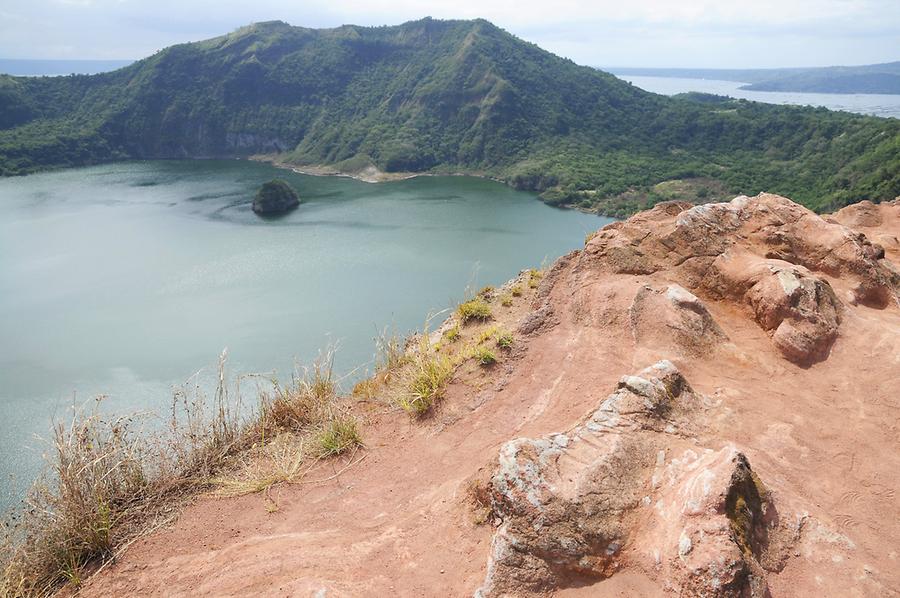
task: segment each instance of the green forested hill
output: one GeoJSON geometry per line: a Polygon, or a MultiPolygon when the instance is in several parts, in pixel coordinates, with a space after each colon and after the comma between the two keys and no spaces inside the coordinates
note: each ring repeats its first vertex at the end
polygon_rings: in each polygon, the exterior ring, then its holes
{"type": "Polygon", "coordinates": [[[0,77],[0,174],[18,174],[46,168],[132,158],[243,156],[266,153],[296,164],[329,164],[350,171],[372,164],[385,171],[471,172],[496,176],[519,188],[540,191],[547,202],[594,205],[606,213],[620,214],[673,195],[697,197],[764,190],[786,194],[815,208],[829,208],[863,198],[884,199],[900,195],[900,121],[708,97],[668,98],[644,92],[606,73],[554,56],[483,21],[439,21],[427,19],[393,27],[310,30],[276,22],[255,24],[211,40],[171,47],[118,71],[98,75],[45,78],[0,77]]]}

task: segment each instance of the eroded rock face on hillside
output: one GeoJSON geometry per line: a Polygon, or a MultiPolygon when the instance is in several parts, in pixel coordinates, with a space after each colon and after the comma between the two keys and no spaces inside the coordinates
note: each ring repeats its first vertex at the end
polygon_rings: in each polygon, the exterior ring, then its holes
{"type": "Polygon", "coordinates": [[[703,408],[703,398],[694,392],[673,363],[664,360],[632,376],[623,376],[616,390],[582,423],[567,431],[537,439],[523,438],[510,441],[501,448],[497,469],[490,486],[494,519],[500,523],[493,540],[486,579],[476,597],[539,595],[564,587],[589,583],[614,575],[622,566],[641,567],[663,581],[661,585],[694,596],[766,596],[765,571],[782,566],[783,557],[773,555],[782,537],[789,537],[779,525],[772,499],[744,456],[730,445],[718,450],[700,450],[687,441],[695,427],[693,413],[703,408]],[[681,455],[666,464],[666,454],[681,455]]]}
{"type": "Polygon", "coordinates": [[[499,351],[493,368],[463,357],[429,417],[411,420],[388,406],[406,386],[402,376],[385,375],[382,389],[359,394],[366,450],[341,462],[324,461],[299,484],[280,485],[268,496],[198,500],[172,528],[141,541],[78,591],[81,596],[203,596],[279,594],[295,596],[461,596],[682,598],[831,596],[900,597],[900,501],[900,434],[900,321],[895,264],[900,264],[900,201],[855,207],[821,218],[778,196],[763,195],[702,207],[672,202],[608,226],[541,275],[527,271],[489,295],[494,320],[459,326],[454,317],[432,333],[431,342],[445,356],[463,355],[477,344],[494,349],[497,330],[514,334],[513,350],[499,351]]]}
{"type": "Polygon", "coordinates": [[[888,256],[896,263],[900,257],[900,197],[892,201],[876,204],[869,201],[864,201],[846,206],[826,219],[831,222],[837,223],[862,232],[871,240],[883,248],[888,256]]]}
{"type": "Polygon", "coordinates": [[[655,346],[670,341],[678,355],[693,356],[709,355],[728,339],[727,334],[720,327],[701,300],[679,285],[673,284],[661,288],[645,285],[636,292],[629,310],[629,316],[632,333],[637,344],[655,346]]]}
{"type": "Polygon", "coordinates": [[[578,265],[586,271],[597,267],[614,274],[647,275],[660,272],[694,292],[713,299],[729,299],[744,305],[751,316],[771,336],[773,344],[789,360],[804,367],[826,359],[839,332],[843,300],[880,309],[900,301],[900,274],[885,258],[884,248],[836,221],[828,221],[786,198],[765,193],[751,198],[742,195],[730,202],[697,206],[677,202],[665,203],[623,222],[606,226],[588,243],[578,265]],[[834,279],[846,287],[841,295],[831,286],[834,279]]]}

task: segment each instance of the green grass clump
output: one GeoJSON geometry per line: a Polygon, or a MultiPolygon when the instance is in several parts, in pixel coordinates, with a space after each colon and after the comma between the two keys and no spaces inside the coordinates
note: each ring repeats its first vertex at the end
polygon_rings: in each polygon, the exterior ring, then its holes
{"type": "Polygon", "coordinates": [[[451,343],[457,341],[460,337],[461,332],[459,326],[455,325],[444,333],[444,338],[451,343]]]}
{"type": "Polygon", "coordinates": [[[501,298],[501,305],[504,307],[508,307],[512,306],[513,302],[512,296],[508,295],[503,295],[501,298]]]}
{"type": "Polygon", "coordinates": [[[487,366],[494,364],[497,360],[497,355],[490,349],[483,346],[478,346],[473,352],[473,356],[480,365],[487,366]]]}
{"type": "Polygon", "coordinates": [[[496,339],[496,343],[498,347],[502,349],[507,350],[511,349],[514,342],[514,338],[511,332],[507,331],[503,331],[497,333],[496,339]]]}
{"type": "Polygon", "coordinates": [[[478,295],[483,297],[487,299],[494,292],[495,288],[489,285],[482,288],[477,294],[478,295]]]}
{"type": "Polygon", "coordinates": [[[405,391],[399,402],[401,408],[411,415],[418,416],[424,415],[431,409],[433,405],[443,397],[444,389],[453,372],[453,365],[450,359],[445,356],[432,354],[420,354],[415,360],[407,382],[405,386],[405,391]]]}
{"type": "Polygon", "coordinates": [[[319,457],[327,457],[341,454],[351,449],[363,445],[358,429],[358,422],[353,416],[343,415],[328,421],[321,432],[316,436],[317,452],[319,457]]]}
{"type": "Polygon", "coordinates": [[[520,285],[516,285],[511,288],[510,292],[513,297],[519,297],[522,295],[523,291],[522,287],[520,285]]]}
{"type": "Polygon", "coordinates": [[[457,313],[460,319],[463,323],[467,323],[472,320],[486,321],[492,317],[492,312],[490,306],[480,297],[476,297],[459,305],[457,309],[457,313]]]}

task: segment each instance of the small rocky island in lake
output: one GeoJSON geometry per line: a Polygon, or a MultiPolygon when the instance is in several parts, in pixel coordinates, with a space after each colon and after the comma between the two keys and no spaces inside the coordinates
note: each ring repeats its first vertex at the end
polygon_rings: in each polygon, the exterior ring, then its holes
{"type": "Polygon", "coordinates": [[[298,195],[294,189],[285,181],[280,179],[275,179],[263,184],[258,191],[253,201],[252,208],[255,213],[259,215],[277,215],[282,214],[294,209],[299,206],[300,202],[298,195]]]}

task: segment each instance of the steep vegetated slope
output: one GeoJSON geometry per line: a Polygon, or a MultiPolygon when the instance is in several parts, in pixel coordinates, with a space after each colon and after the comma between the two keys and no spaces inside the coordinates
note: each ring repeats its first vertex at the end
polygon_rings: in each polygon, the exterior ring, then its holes
{"type": "Polygon", "coordinates": [[[463,172],[496,176],[521,189],[538,190],[547,202],[598,208],[619,215],[674,196],[666,181],[678,181],[680,198],[705,199],[731,192],[756,192],[764,189],[787,194],[817,210],[863,199],[885,200],[900,194],[900,122],[807,108],[781,107],[720,98],[701,102],[649,94],[596,69],[577,65],[520,40],[485,21],[439,21],[426,19],[393,27],[311,30],[276,22],[255,24],[216,39],[170,47],[129,67],[101,75],[51,78],[0,77],[0,173],[9,175],[46,168],[120,159],[268,155],[280,161],[301,165],[326,164],[351,173],[372,165],[384,171],[463,172]]]}
{"type": "Polygon", "coordinates": [[[541,275],[529,271],[500,289],[485,289],[434,333],[359,388],[357,411],[366,414],[364,466],[325,464],[298,484],[232,500],[199,499],[173,527],[137,542],[120,561],[89,581],[80,595],[219,596],[223,595],[370,596],[683,596],[687,597],[896,596],[900,575],[896,566],[900,519],[897,495],[900,340],[900,201],[858,204],[825,219],[780,196],[764,194],[701,207],[673,201],[606,227],[541,275]],[[395,406],[409,395],[407,370],[430,361],[452,364],[428,404],[410,419],[395,406]]]}

